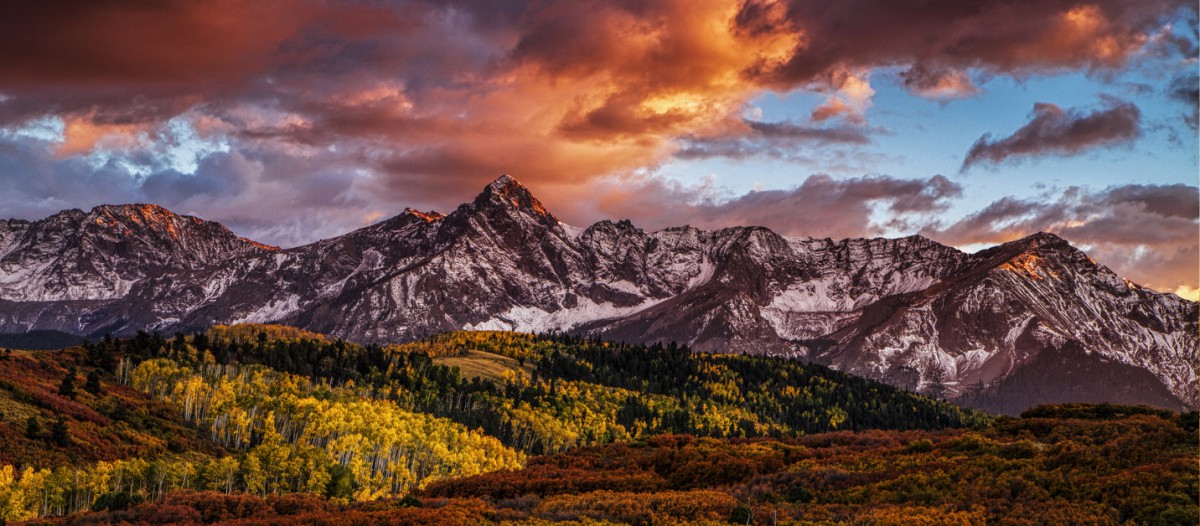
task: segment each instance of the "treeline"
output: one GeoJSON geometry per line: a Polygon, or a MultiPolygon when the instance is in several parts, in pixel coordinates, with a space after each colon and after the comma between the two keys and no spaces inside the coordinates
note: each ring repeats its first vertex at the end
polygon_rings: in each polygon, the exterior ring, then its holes
{"type": "Polygon", "coordinates": [[[979,425],[987,420],[986,415],[819,366],[782,359],[696,354],[684,346],[668,345],[638,346],[560,335],[533,335],[504,332],[457,332],[402,346],[362,346],[315,337],[275,338],[276,329],[264,325],[256,336],[249,335],[255,326],[242,326],[233,338],[227,328],[186,338],[180,335],[169,341],[144,333],[127,342],[125,353],[135,358],[165,357],[187,363],[255,363],[304,377],[321,385],[354,385],[365,397],[389,400],[408,410],[445,417],[498,438],[508,445],[534,455],[555,452],[582,445],[613,442],[666,433],[721,437],[789,436],[845,429],[931,429],[979,425]],[[458,368],[442,364],[475,350],[516,359],[522,366],[491,377],[462,375],[458,368]]]}
{"type": "Polygon", "coordinates": [[[1200,522],[1195,415],[1163,414],[1134,408],[1044,407],[1029,418],[1000,418],[987,428],[974,430],[837,432],[787,439],[721,439],[666,435],[623,444],[587,447],[531,460],[526,468],[436,482],[414,496],[361,503],[333,501],[306,496],[270,496],[226,495],[219,491],[172,493],[159,502],[121,511],[106,511],[74,519],[84,524],[139,523],[306,524],[408,524],[451,525],[564,523],[569,524],[868,524],[886,526],[949,524],[1117,524],[1180,525],[1200,522]]]}
{"type": "MultiPolygon", "coordinates": [[[[745,407],[768,424],[765,430],[784,430],[783,434],[814,433],[843,429],[934,429],[971,425],[982,421],[978,414],[964,411],[953,405],[937,402],[864,378],[790,360],[728,355],[695,354],[685,347],[655,345],[650,347],[624,346],[614,349],[598,342],[567,338],[564,343],[572,349],[569,354],[556,351],[538,361],[538,371],[547,376],[619,387],[681,399],[691,397],[722,405],[745,407]]],[[[667,425],[654,431],[660,433],[686,433],[690,432],[687,413],[676,415],[682,422],[671,419],[634,400],[625,409],[625,416],[635,420],[661,420],[667,425]]],[[[741,433],[733,432],[730,436],[781,435],[761,432],[760,421],[738,421],[741,433]]]]}

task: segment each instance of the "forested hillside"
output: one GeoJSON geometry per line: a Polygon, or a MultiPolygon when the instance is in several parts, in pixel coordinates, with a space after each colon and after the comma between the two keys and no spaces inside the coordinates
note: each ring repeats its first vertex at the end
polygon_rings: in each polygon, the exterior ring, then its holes
{"type": "MultiPolygon", "coordinates": [[[[966,507],[960,484],[995,466],[1015,470],[1008,491],[1068,476],[1047,462],[1102,462],[1117,475],[1136,467],[1173,495],[1195,495],[1195,485],[1178,487],[1181,462],[1197,453],[1178,446],[1195,433],[1194,417],[1153,410],[1105,409],[1054,409],[1031,420],[999,419],[822,367],[775,359],[699,354],[675,345],[647,347],[568,337],[499,332],[456,332],[405,345],[361,346],[286,327],[245,325],[168,338],[142,333],[132,339],[108,339],[60,351],[0,351],[0,431],[13,438],[0,444],[0,518],[8,521],[55,517],[92,510],[106,514],[81,516],[85,522],[250,520],[309,522],[334,515],[373,521],[452,523],[459,521],[596,519],[646,524],[725,518],[751,512],[762,525],[764,514],[841,520],[910,503],[909,496],[880,497],[884,480],[940,469],[938,496],[921,496],[916,514],[954,511],[970,521],[998,513],[987,507],[966,507]]],[[[1094,513],[1095,495],[1054,490],[1030,503],[1091,502],[1080,513],[1094,513]]]]}
{"type": "MultiPolygon", "coordinates": [[[[0,391],[6,440],[0,448],[0,519],[13,520],[68,514],[91,509],[120,508],[179,489],[208,490],[266,495],[302,492],[333,498],[365,500],[411,492],[430,480],[522,466],[525,456],[490,437],[444,418],[402,409],[390,401],[366,396],[349,383],[334,387],[259,366],[212,362],[182,336],[170,343],[149,336],[127,342],[110,339],[61,352],[0,352],[0,391]],[[202,358],[178,362],[150,355],[195,356],[197,350],[202,358]]],[[[209,334],[195,336],[203,345],[209,334]]]]}
{"type": "Polygon", "coordinates": [[[123,511],[107,511],[83,517],[78,523],[212,523],[247,525],[325,524],[468,525],[491,524],[638,524],[643,525],[714,524],[797,525],[862,524],[885,526],[936,525],[1148,524],[1156,526],[1198,523],[1196,416],[1117,406],[1042,407],[1022,419],[1002,418],[983,430],[833,432],[790,439],[722,439],[664,435],[630,443],[587,447],[531,460],[527,468],[436,482],[414,496],[353,504],[306,495],[258,497],[208,491],[175,493],[158,502],[123,511]]]}
{"type": "Polygon", "coordinates": [[[365,398],[389,401],[406,410],[444,417],[503,440],[505,444],[532,454],[554,452],[581,445],[622,441],[648,435],[674,433],[721,437],[786,436],[845,429],[933,429],[981,424],[987,416],[851,375],[789,360],[701,354],[674,345],[645,347],[565,336],[540,336],[508,332],[454,332],[411,344],[395,346],[363,346],[290,333],[290,329],[263,326],[257,336],[248,337],[249,326],[234,331],[220,326],[204,335],[161,343],[146,335],[98,352],[107,354],[124,353],[131,361],[161,357],[191,364],[259,364],[308,379],[311,383],[346,388],[365,398]]]}

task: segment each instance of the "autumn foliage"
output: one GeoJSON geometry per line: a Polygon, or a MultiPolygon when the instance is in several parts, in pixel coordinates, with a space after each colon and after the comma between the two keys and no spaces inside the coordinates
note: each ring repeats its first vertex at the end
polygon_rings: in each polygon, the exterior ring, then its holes
{"type": "Polygon", "coordinates": [[[566,337],[495,333],[454,333],[403,346],[361,346],[282,328],[241,326],[168,339],[148,334],[55,352],[0,352],[0,520],[84,524],[605,524],[1186,524],[1198,523],[1197,414],[1108,405],[1070,404],[1033,408],[1020,418],[992,417],[819,367],[778,360],[701,355],[673,345],[644,347],[566,337]]]}

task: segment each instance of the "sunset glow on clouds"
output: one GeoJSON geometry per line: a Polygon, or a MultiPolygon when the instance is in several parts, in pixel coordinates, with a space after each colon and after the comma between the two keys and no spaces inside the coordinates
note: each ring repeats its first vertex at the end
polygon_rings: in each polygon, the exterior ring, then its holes
{"type": "Polygon", "coordinates": [[[918,2],[777,0],[268,2],[168,0],[29,3],[5,8],[0,25],[0,216],[40,218],[63,208],[146,201],[226,223],[241,235],[288,246],[338,234],[410,207],[447,209],[469,198],[501,172],[515,175],[566,221],[583,225],[604,217],[629,218],[646,229],[684,223],[708,227],[758,223],[790,235],[835,237],[920,234],[961,246],[1000,242],[1041,230],[1056,231],[1129,278],[1155,288],[1194,294],[1200,286],[1197,223],[1196,201],[1196,10],[1193,3],[1166,1],[918,2]]]}

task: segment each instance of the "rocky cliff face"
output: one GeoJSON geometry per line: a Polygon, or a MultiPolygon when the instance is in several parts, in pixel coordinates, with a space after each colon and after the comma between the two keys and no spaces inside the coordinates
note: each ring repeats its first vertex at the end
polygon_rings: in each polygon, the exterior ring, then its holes
{"type": "Polygon", "coordinates": [[[40,222],[0,221],[0,333],[44,329],[94,336],[108,332],[195,330],[216,323],[281,322],[358,341],[399,341],[457,329],[576,332],[629,341],[678,341],[701,351],[786,355],[998,411],[1017,411],[1035,402],[1085,400],[1146,403],[1170,408],[1197,407],[1198,304],[1128,283],[1054,235],[1040,234],[970,255],[924,238],[840,240],[782,237],[764,228],[742,227],[709,232],[685,226],[647,233],[626,222],[601,221],[583,230],[561,223],[525,188],[506,175],[485,188],[475,200],[446,215],[409,210],[387,221],[335,238],[283,251],[242,240],[221,226],[149,206],[100,207],[89,213],[67,211],[40,222]]]}

